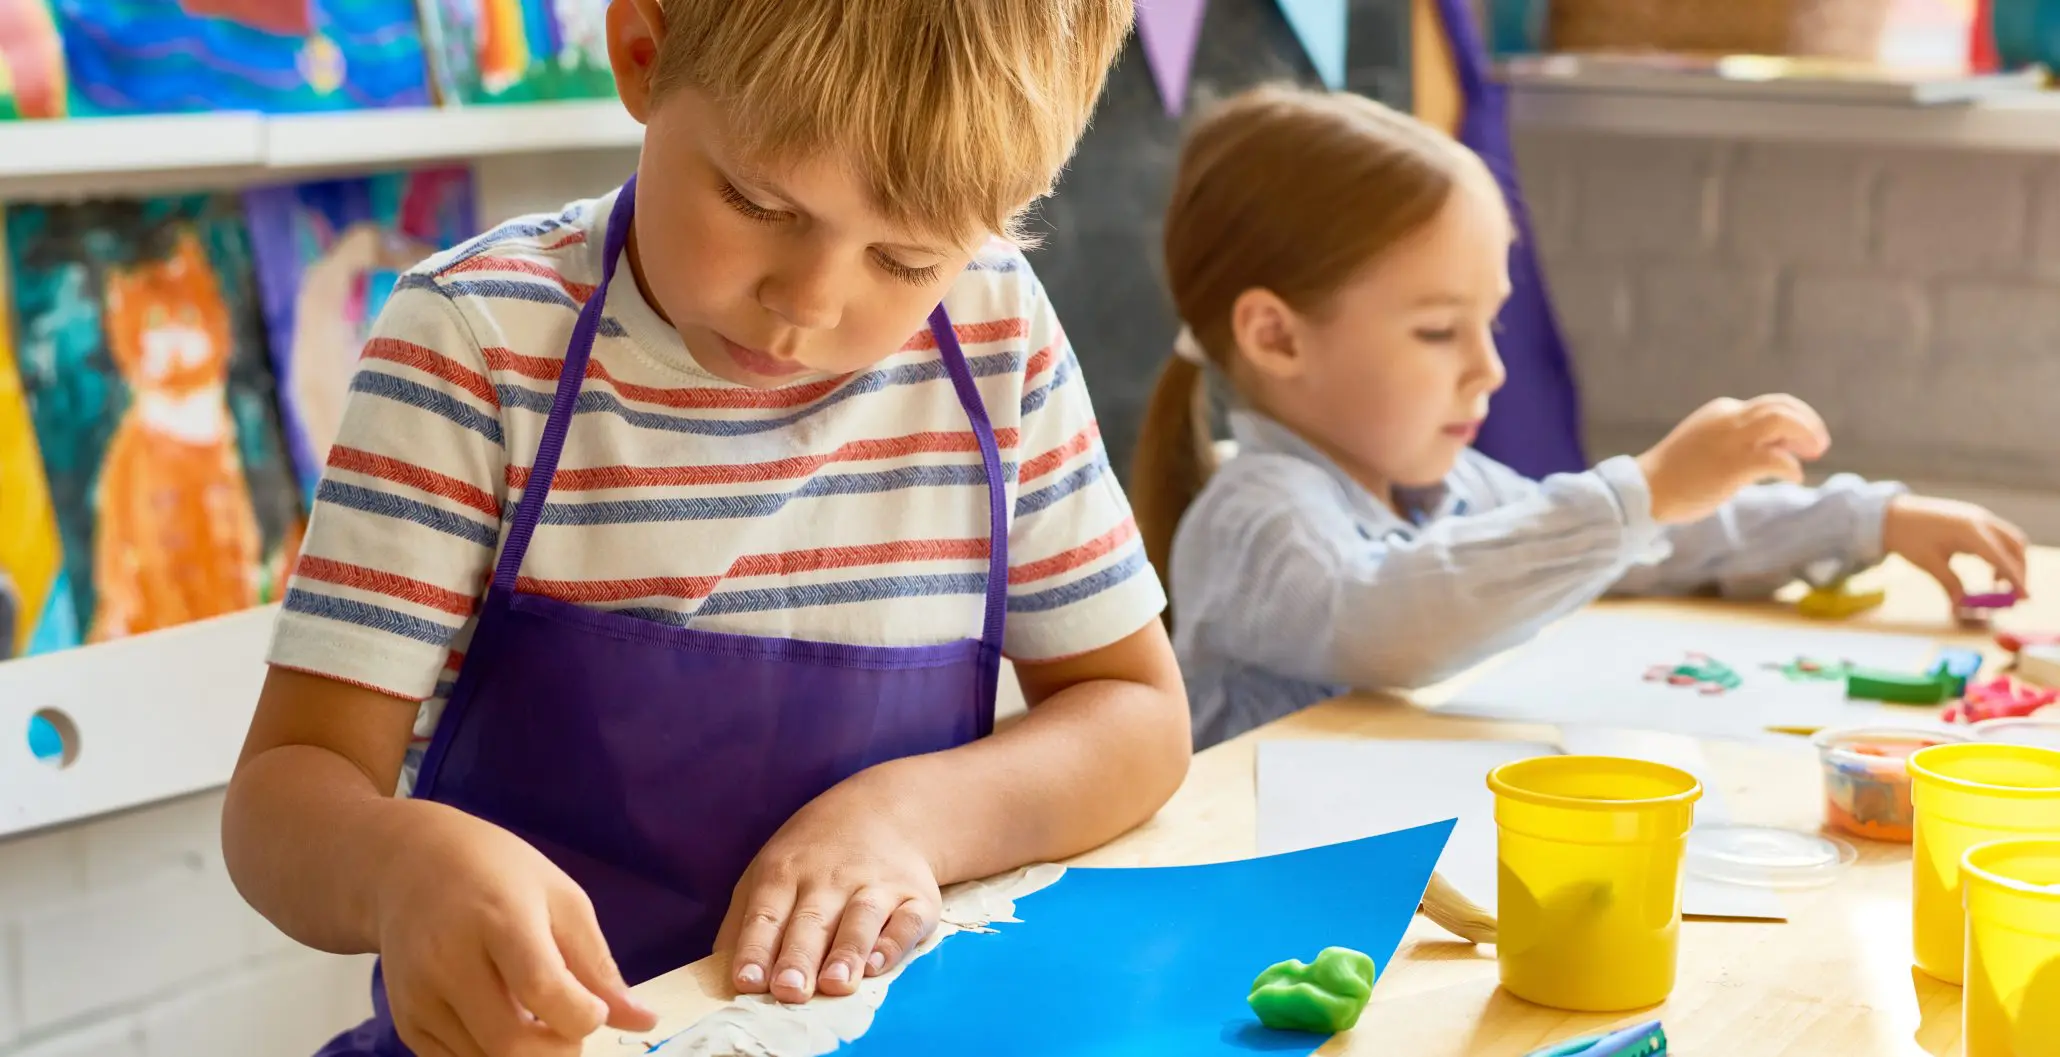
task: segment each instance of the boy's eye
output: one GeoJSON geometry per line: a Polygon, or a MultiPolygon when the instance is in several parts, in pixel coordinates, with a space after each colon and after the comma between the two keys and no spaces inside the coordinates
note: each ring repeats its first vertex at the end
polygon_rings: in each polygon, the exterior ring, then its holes
{"type": "Polygon", "coordinates": [[[788,215],[784,212],[765,208],[752,201],[744,195],[733,185],[726,181],[721,184],[720,193],[726,202],[740,213],[750,219],[766,222],[776,222],[786,219],[788,215]]]}
{"type": "Polygon", "coordinates": [[[913,267],[902,263],[883,253],[875,252],[874,257],[878,264],[895,279],[914,285],[925,285],[935,280],[939,272],[939,266],[913,267]]]}
{"type": "Polygon", "coordinates": [[[1452,342],[1458,337],[1458,328],[1454,327],[1426,328],[1418,328],[1413,332],[1416,338],[1427,343],[1439,344],[1452,342]]]}

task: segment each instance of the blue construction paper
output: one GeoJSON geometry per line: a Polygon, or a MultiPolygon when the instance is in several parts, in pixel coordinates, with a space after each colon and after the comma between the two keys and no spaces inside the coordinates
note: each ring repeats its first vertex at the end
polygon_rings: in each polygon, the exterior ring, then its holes
{"type": "Polygon", "coordinates": [[[893,984],[869,1032],[835,1052],[856,1055],[979,1054],[983,1057],[1099,1055],[1204,1057],[1247,1053],[1312,1054],[1327,1037],[1265,1029],[1246,1004],[1252,980],[1266,967],[1290,957],[1310,962],[1326,946],[1345,946],[1367,953],[1385,974],[1455,823],[1451,820],[1342,844],[1231,863],[1169,868],[1069,869],[1056,884],[1015,901],[1018,923],[996,923],[994,934],[955,933],[910,966],[893,984]]]}
{"type": "Polygon", "coordinates": [[[1334,90],[1343,89],[1345,81],[1347,50],[1347,0],[1278,0],[1279,6],[1324,84],[1334,90]]]}

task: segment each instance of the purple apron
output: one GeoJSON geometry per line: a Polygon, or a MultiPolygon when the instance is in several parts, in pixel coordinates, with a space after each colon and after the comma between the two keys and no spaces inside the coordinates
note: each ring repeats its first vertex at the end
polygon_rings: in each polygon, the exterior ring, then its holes
{"type": "MultiPolygon", "coordinates": [[[[518,571],[546,501],[634,209],[635,179],[621,191],[608,222],[602,280],[578,316],[531,476],[509,530],[461,672],[421,765],[413,795],[453,806],[514,832],[562,867],[589,894],[612,953],[632,985],[707,956],[738,879],[760,848],[793,813],[841,780],[880,762],[964,745],[991,732],[1005,613],[1007,576],[1005,484],[994,434],[945,309],[935,308],[928,322],[985,461],[991,547],[982,637],[929,647],[874,647],[755,637],[675,627],[516,591],[518,571]]],[[[374,968],[374,1019],[329,1043],[320,1056],[406,1054],[391,1025],[381,974],[374,968]]]]}
{"type": "Polygon", "coordinates": [[[1578,395],[1567,352],[1535,251],[1536,244],[1519,182],[1509,129],[1507,87],[1492,78],[1471,2],[1467,0],[1439,0],[1438,9],[1453,59],[1456,78],[1465,103],[1457,138],[1483,159],[1501,185],[1518,233],[1508,261],[1512,292],[1499,317],[1498,348],[1507,368],[1507,384],[1495,398],[1476,444],[1477,450],[1531,478],[1586,469],[1578,395]]]}

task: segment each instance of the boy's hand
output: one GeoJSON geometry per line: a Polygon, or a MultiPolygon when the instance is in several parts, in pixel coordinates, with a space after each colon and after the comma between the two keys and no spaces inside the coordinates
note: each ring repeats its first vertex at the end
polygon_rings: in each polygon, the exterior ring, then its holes
{"type": "Polygon", "coordinates": [[[1802,462],[1819,458],[1829,446],[1828,430],[1816,412],[1799,399],[1785,395],[1765,395],[1746,402],[1724,397],[1710,402],[1687,417],[1659,443],[1636,459],[1648,482],[1654,519],[1663,524],[1689,523],[1709,516],[1744,487],[1770,478],[1799,483],[1803,479],[1802,462]]]}
{"type": "Polygon", "coordinates": [[[526,842],[491,824],[436,805],[425,805],[378,895],[379,937],[386,991],[400,1039],[419,1057],[501,1057],[505,1055],[578,1055],[584,1038],[605,1024],[633,1032],[656,1027],[657,1016],[634,1001],[608,950],[587,895],[565,874],[526,842]]]}
{"type": "Polygon", "coordinates": [[[1907,494],[1891,501],[1884,516],[1882,541],[1885,550],[1900,555],[1933,577],[1943,586],[1957,610],[1966,592],[1949,563],[1954,554],[1970,554],[1989,564],[1998,579],[2009,583],[2021,597],[2027,596],[2026,561],[2027,538],[2021,530],[1982,507],[1969,503],[1907,494]]]}
{"type": "Polygon", "coordinates": [[[783,1003],[803,1003],[818,991],[835,996],[852,994],[865,976],[877,975],[899,963],[934,930],[942,907],[934,864],[892,819],[891,807],[870,792],[860,778],[832,789],[794,815],[758,854],[740,880],[716,941],[716,950],[733,950],[733,984],[740,993],[767,993],[783,1003]]]}

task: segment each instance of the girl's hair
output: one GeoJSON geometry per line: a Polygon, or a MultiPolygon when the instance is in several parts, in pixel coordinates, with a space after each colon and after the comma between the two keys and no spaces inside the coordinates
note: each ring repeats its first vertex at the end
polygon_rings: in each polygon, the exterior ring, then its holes
{"type": "MultiPolygon", "coordinates": [[[[1184,145],[1163,231],[1166,273],[1176,309],[1211,364],[1228,379],[1236,355],[1231,316],[1236,298],[1255,287],[1269,290],[1300,312],[1315,313],[1366,264],[1435,218],[1455,186],[1475,187],[1501,204],[1501,193],[1485,166],[1470,151],[1431,127],[1360,95],[1268,85],[1241,93],[1211,110],[1194,126],[1184,145]]],[[[1179,521],[1216,467],[1202,366],[1176,356],[1166,362],[1149,401],[1133,463],[1131,495],[1148,555],[1163,579],[1170,578],[1171,543],[1179,521]]]]}

